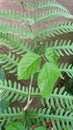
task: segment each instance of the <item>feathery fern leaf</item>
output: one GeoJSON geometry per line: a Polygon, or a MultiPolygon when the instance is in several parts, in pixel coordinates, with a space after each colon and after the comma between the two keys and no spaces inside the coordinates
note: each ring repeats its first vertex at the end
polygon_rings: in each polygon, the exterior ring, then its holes
{"type": "Polygon", "coordinates": [[[44,29],[40,29],[40,30],[41,31],[37,30],[35,35],[34,38],[34,39],[41,38],[43,39],[45,37],[55,37],[57,35],[65,34],[66,33],[73,32],[73,23],[71,22],[65,22],[61,23],[56,23],[51,26],[50,24],[48,27],[44,27],[44,29]]]}
{"type": "MultiPolygon", "coordinates": [[[[51,95],[50,99],[48,99],[47,98],[46,103],[49,108],[50,109],[43,108],[45,109],[40,108],[39,110],[35,109],[31,112],[31,110],[28,114],[28,118],[33,120],[29,121],[32,123],[30,124],[35,123],[37,123],[35,124],[42,122],[44,125],[45,123],[45,121],[51,121],[54,129],[57,130],[58,130],[58,120],[60,124],[61,123],[63,124],[61,125],[60,125],[60,129],[64,128],[62,129],[66,128],[64,127],[65,125],[66,124],[70,127],[72,125],[73,119],[73,111],[72,113],[73,107],[73,97],[68,94],[67,93],[65,90],[65,88],[62,88],[58,93],[58,89],[57,87],[51,95]],[[64,123],[64,126],[63,125],[64,123]]],[[[22,95],[24,98],[24,95],[28,96],[28,92],[25,93],[24,89],[22,87],[20,91],[20,89],[17,89],[17,85],[16,85],[12,88],[9,87],[8,84],[12,87],[11,82],[10,80],[7,84],[6,80],[3,85],[3,83],[1,80],[0,85],[0,89],[4,90],[2,89],[6,90],[4,94],[5,96],[5,99],[7,99],[6,96],[7,94],[5,94],[8,90],[8,95],[10,94],[10,101],[12,96],[10,93],[10,92],[14,93],[14,94],[18,93],[17,96],[15,95],[15,97],[13,96],[14,99],[17,100],[21,99],[21,96],[19,96],[19,99],[18,96],[19,95],[22,95]],[[16,98],[18,98],[16,99],[14,98],[16,98]]],[[[5,113],[1,113],[0,116],[2,119],[4,116],[3,122],[2,120],[2,124],[3,124],[5,120],[4,119],[6,118],[10,119],[8,121],[12,118],[8,118],[10,117],[14,117],[13,120],[17,119],[17,116],[12,116],[11,111],[9,114],[11,115],[9,116],[6,113],[5,116],[3,114],[5,113]]],[[[22,113],[20,114],[20,112],[19,111],[18,115],[21,115],[21,117],[22,117],[22,113]]],[[[37,93],[31,93],[32,95],[30,96],[32,96],[37,93]]],[[[20,88],[19,86],[18,88],[20,88]]],[[[10,122],[6,122],[8,123],[10,122]]]]}
{"type": "Polygon", "coordinates": [[[27,42],[22,43],[22,44],[18,42],[17,45],[13,46],[12,48],[12,52],[16,53],[18,55],[23,56],[25,53],[30,51],[34,49],[31,49],[31,45],[27,44],[29,43],[27,42]]]}
{"type": "Polygon", "coordinates": [[[66,110],[71,111],[73,110],[73,97],[68,94],[65,90],[65,87],[61,88],[60,91],[57,87],[53,92],[53,95],[52,93],[50,99],[47,99],[45,100],[48,107],[50,106],[53,108],[51,109],[56,109],[61,108],[66,110]],[[59,91],[59,92],[58,93],[58,91],[59,91]]]}
{"type": "Polygon", "coordinates": [[[12,83],[9,79],[8,83],[6,80],[2,81],[0,79],[0,89],[4,90],[3,91],[1,94],[1,98],[3,99],[7,99],[5,100],[8,101],[10,100],[12,102],[19,101],[19,99],[22,103],[25,102],[28,96],[28,88],[23,87],[22,88],[20,84],[15,82],[13,85],[12,83]],[[13,86],[13,87],[12,88],[12,86],[13,86]]]}
{"type": "Polygon", "coordinates": [[[67,63],[63,64],[65,63],[63,63],[59,65],[60,70],[67,73],[67,74],[71,79],[73,76],[73,65],[71,63],[70,65],[67,63]]]}
{"type": "Polygon", "coordinates": [[[33,119],[29,121],[31,121],[34,122],[33,118],[35,118],[35,123],[35,124],[39,124],[37,123],[42,122],[44,126],[46,121],[50,122],[51,121],[53,129],[56,130],[60,130],[64,129],[65,130],[67,127],[69,130],[73,129],[73,124],[72,126],[73,120],[73,112],[69,111],[65,111],[64,109],[57,109],[56,111],[52,112],[53,111],[49,108],[50,109],[43,108],[45,109],[40,108],[39,110],[36,109],[32,110],[33,112],[34,113],[30,112],[29,111],[28,118],[33,119]]]}
{"type": "MultiPolygon", "coordinates": [[[[18,101],[20,100],[21,102],[25,102],[26,98],[27,100],[28,94],[28,88],[24,86],[23,87],[19,84],[15,82],[14,84],[9,80],[10,81],[3,80],[5,81],[0,80],[0,89],[2,90],[6,90],[1,94],[1,98],[6,99],[7,101],[11,100],[9,101],[13,102],[17,100],[18,101]]],[[[51,95],[49,99],[46,99],[46,104],[49,106],[47,107],[52,106],[54,108],[58,108],[62,107],[63,109],[72,110],[73,108],[73,97],[68,94],[65,90],[65,88],[61,88],[61,89],[60,91],[58,88],[57,87],[51,95]],[[59,90],[59,91],[58,93],[58,89],[59,90]]],[[[31,97],[37,96],[41,96],[38,89],[34,90],[36,89],[32,88],[31,93],[31,97]]]]}
{"type": "Polygon", "coordinates": [[[15,55],[10,52],[8,55],[4,54],[0,54],[0,64],[2,64],[2,66],[4,69],[9,71],[9,73],[13,73],[12,74],[17,72],[17,65],[19,61],[19,60],[18,56],[15,60],[15,55]]]}
{"type": "Polygon", "coordinates": [[[4,45],[10,48],[12,51],[13,52],[19,55],[21,55],[25,53],[26,52],[30,51],[31,49],[31,45],[30,45],[26,42],[24,42],[20,39],[13,36],[11,36],[7,34],[2,34],[1,32],[0,37],[0,44],[3,45],[4,45]]]}
{"type": "Polygon", "coordinates": [[[68,18],[72,18],[73,20],[73,14],[72,16],[69,12],[61,11],[57,9],[56,10],[55,9],[51,10],[46,12],[47,13],[43,12],[43,15],[41,12],[40,16],[37,16],[36,18],[36,22],[40,22],[45,20],[49,20],[53,19],[57,17],[63,17],[61,16],[68,18]]]}
{"type": "Polygon", "coordinates": [[[4,124],[7,125],[13,121],[20,120],[18,121],[22,120],[23,114],[24,113],[22,113],[20,108],[14,109],[16,108],[9,108],[6,110],[5,108],[4,112],[1,108],[0,111],[0,126],[2,127],[4,124]]]}
{"type": "Polygon", "coordinates": [[[53,25],[48,27],[48,30],[46,26],[46,28],[43,29],[45,30],[41,29],[39,30],[41,31],[36,30],[36,34],[35,35],[34,30],[32,33],[29,29],[27,33],[25,28],[25,31],[22,27],[16,26],[15,28],[13,24],[13,27],[9,25],[11,24],[9,24],[3,23],[5,24],[1,23],[0,24],[0,32],[7,33],[11,34],[16,35],[22,36],[27,39],[27,38],[32,39],[42,38],[45,37],[49,37],[53,36],[54,37],[56,35],[65,34],[63,33],[73,32],[73,23],[71,22],[66,22],[62,23],[54,24],[53,25]]]}
{"type": "Polygon", "coordinates": [[[48,7],[48,9],[51,8],[57,8],[67,12],[70,12],[68,10],[56,1],[47,0],[49,1],[45,1],[39,2],[35,8],[35,10],[47,9],[48,7]]]}
{"type": "Polygon", "coordinates": [[[29,22],[30,24],[34,24],[34,20],[32,16],[31,18],[30,14],[27,15],[22,13],[17,12],[13,12],[10,10],[1,10],[0,13],[0,18],[4,18],[9,19],[20,21],[24,23],[29,22]]]}
{"type": "Polygon", "coordinates": [[[58,52],[60,52],[58,53],[62,56],[64,56],[64,54],[69,55],[71,55],[69,54],[73,55],[73,42],[70,41],[72,40],[66,41],[68,40],[59,40],[61,41],[57,40],[54,42],[53,41],[50,43],[50,47],[51,47],[58,52]]]}
{"type": "Polygon", "coordinates": [[[25,30],[27,29],[22,26],[17,25],[15,26],[14,24],[10,25],[10,23],[3,22],[5,23],[0,22],[0,33],[4,33],[8,34],[6,33],[13,35],[19,36],[23,36],[26,40],[28,38],[32,39],[33,37],[33,32],[32,34],[30,30],[28,30],[28,32],[25,30]]]}
{"type": "MultiPolygon", "coordinates": [[[[11,102],[20,101],[23,103],[24,102],[25,102],[28,97],[28,90],[29,92],[28,87],[22,86],[21,87],[20,83],[13,82],[15,83],[13,85],[12,81],[8,80],[10,81],[3,80],[5,81],[0,80],[0,89],[4,91],[1,93],[1,97],[2,99],[6,99],[8,102],[10,99],[11,102]]],[[[31,96],[34,97],[35,96],[39,96],[40,94],[39,92],[38,94],[38,89],[35,90],[33,87],[31,91],[31,96]]]]}

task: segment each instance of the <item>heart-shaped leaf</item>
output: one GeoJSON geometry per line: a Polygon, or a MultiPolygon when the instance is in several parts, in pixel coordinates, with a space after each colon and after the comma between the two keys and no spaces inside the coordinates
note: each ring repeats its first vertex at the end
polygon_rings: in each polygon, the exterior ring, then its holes
{"type": "Polygon", "coordinates": [[[19,80],[24,79],[24,80],[28,79],[37,72],[39,71],[40,67],[40,63],[41,59],[39,55],[35,53],[31,52],[30,52],[26,54],[25,55],[21,60],[18,65],[18,78],[19,80]]]}
{"type": "Polygon", "coordinates": [[[38,84],[41,94],[42,97],[47,98],[49,97],[52,92],[54,86],[57,80],[61,73],[60,72],[60,71],[57,66],[51,63],[47,62],[43,65],[43,66],[41,70],[40,71],[39,75],[38,76],[38,84]]]}

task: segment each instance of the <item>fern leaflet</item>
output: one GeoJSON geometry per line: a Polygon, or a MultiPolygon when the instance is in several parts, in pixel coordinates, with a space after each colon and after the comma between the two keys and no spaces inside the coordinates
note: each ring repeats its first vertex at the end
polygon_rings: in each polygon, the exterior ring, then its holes
{"type": "Polygon", "coordinates": [[[63,64],[65,63],[63,63],[59,65],[60,70],[67,73],[70,78],[72,78],[73,76],[73,65],[71,63],[70,65],[67,63],[63,64]]]}
{"type": "Polygon", "coordinates": [[[1,10],[0,13],[0,18],[12,19],[13,20],[20,21],[24,23],[29,22],[30,24],[34,24],[34,20],[35,19],[31,18],[30,14],[27,15],[22,13],[19,14],[19,12],[13,12],[10,10],[1,10]]]}
{"type": "Polygon", "coordinates": [[[35,9],[38,10],[45,9],[49,8],[47,9],[52,8],[57,8],[62,10],[65,11],[70,12],[68,10],[56,1],[53,1],[49,0],[47,1],[43,1],[38,3],[35,9]]]}
{"type": "Polygon", "coordinates": [[[0,62],[2,65],[2,66],[4,69],[9,71],[9,73],[13,73],[12,74],[17,72],[17,65],[19,61],[19,60],[18,56],[15,60],[15,55],[13,54],[12,56],[11,51],[8,55],[4,54],[0,54],[0,62]]]}
{"type": "Polygon", "coordinates": [[[14,109],[16,108],[8,108],[6,111],[6,108],[3,112],[0,108],[0,126],[3,126],[5,123],[5,126],[12,122],[13,121],[20,120],[18,121],[22,120],[23,115],[20,108],[14,109]]]}
{"type": "Polygon", "coordinates": [[[41,38],[44,39],[46,37],[55,37],[57,35],[65,34],[66,33],[73,32],[73,23],[71,22],[64,22],[62,23],[58,23],[51,25],[53,26],[49,25],[48,27],[44,27],[44,29],[41,28],[39,32],[39,30],[37,30],[35,35],[34,38],[35,39],[39,38],[40,40],[41,38]]]}
{"type": "Polygon", "coordinates": [[[42,15],[42,12],[39,17],[38,15],[36,18],[36,22],[41,22],[45,20],[49,20],[53,19],[57,17],[63,17],[61,16],[68,18],[72,18],[73,20],[73,15],[70,14],[70,13],[63,11],[53,9],[53,10],[48,11],[45,13],[44,11],[42,15]]]}
{"type": "Polygon", "coordinates": [[[53,41],[50,43],[50,47],[57,51],[57,53],[58,51],[60,55],[63,56],[65,55],[63,54],[69,55],[71,55],[69,54],[73,55],[73,42],[70,41],[72,40],[66,41],[68,40],[59,40],[61,41],[57,40],[54,42],[53,41]]]}

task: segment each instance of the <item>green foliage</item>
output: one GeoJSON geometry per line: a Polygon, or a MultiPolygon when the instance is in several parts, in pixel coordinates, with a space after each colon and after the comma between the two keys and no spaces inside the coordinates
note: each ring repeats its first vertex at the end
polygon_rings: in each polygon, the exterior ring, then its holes
{"type": "Polygon", "coordinates": [[[24,129],[23,125],[19,122],[16,122],[12,123],[6,127],[6,130],[24,130],[24,129]]]}
{"type": "Polygon", "coordinates": [[[5,123],[6,126],[12,122],[13,122],[18,119],[18,121],[22,121],[22,118],[20,118],[24,115],[21,113],[21,109],[19,108],[15,109],[17,108],[7,108],[7,110],[6,108],[3,112],[1,108],[0,110],[0,123],[1,121],[0,125],[3,126],[5,122],[6,124],[5,123]]]}
{"type": "Polygon", "coordinates": [[[40,55],[38,55],[35,53],[30,52],[25,55],[21,60],[18,65],[18,77],[19,81],[21,79],[25,79],[25,80],[30,78],[32,76],[37,72],[39,72],[38,79],[38,84],[41,94],[41,96],[46,97],[46,98],[49,97],[53,89],[55,83],[60,75],[60,71],[56,65],[54,65],[57,58],[57,55],[52,51],[48,48],[46,51],[45,55],[46,57],[51,63],[50,63],[46,61],[46,62],[43,66],[41,70],[40,71],[40,66],[41,58],[41,57],[46,58],[42,55],[40,58],[40,55]],[[48,49],[49,53],[50,53],[52,54],[47,54],[47,51],[48,49]],[[50,87],[50,88],[48,87],[49,85],[50,87]],[[54,56],[52,56],[53,54],[54,56]],[[55,56],[55,58],[53,57],[55,56]],[[54,76],[55,74],[55,78],[54,76]]]}
{"type": "Polygon", "coordinates": [[[0,82],[0,89],[4,90],[3,91],[1,94],[1,98],[3,99],[7,99],[5,100],[8,101],[10,100],[12,102],[17,101],[15,100],[20,101],[23,103],[25,101],[26,101],[28,94],[28,89],[23,87],[22,87],[20,83],[19,84],[15,82],[14,81],[14,85],[11,81],[12,80],[7,81],[7,80],[2,81],[1,79],[0,82]],[[13,87],[12,88],[12,86],[13,86],[13,87]],[[21,88],[22,88],[22,89],[21,90],[21,88]]]}
{"type": "Polygon", "coordinates": [[[72,43],[70,39],[69,41],[67,40],[59,40],[61,41],[57,40],[54,42],[52,41],[50,45],[51,47],[52,48],[56,51],[62,56],[64,56],[64,54],[68,55],[72,54],[70,55],[73,55],[73,41],[72,43]]]}
{"type": "Polygon", "coordinates": [[[46,8],[44,9],[50,8],[54,8],[52,7],[56,8],[69,12],[64,6],[60,4],[55,0],[49,0],[46,2],[43,1],[38,4],[37,3],[36,9],[38,10],[43,9],[46,8]]]}
{"type": "MultiPolygon", "coordinates": [[[[68,111],[64,112],[66,111],[62,109],[61,111],[61,109],[57,109],[56,112],[52,113],[51,114],[49,109],[46,111],[45,107],[43,110],[41,109],[40,108],[38,112],[35,108],[34,110],[35,116],[36,123],[37,122],[37,118],[40,118],[38,120],[43,122],[44,120],[42,119],[46,118],[44,119],[51,121],[53,128],[55,128],[55,130],[58,130],[59,128],[59,130],[63,128],[65,130],[66,126],[68,127],[66,128],[70,128],[68,129],[73,128],[72,126],[73,118],[73,111],[71,114],[70,111],[68,111]],[[57,122],[54,122],[55,121],[57,122]]],[[[33,118],[33,115],[31,114],[28,116],[31,118],[33,118]]]]}
{"type": "MultiPolygon", "coordinates": [[[[28,8],[28,12],[21,12],[21,13],[8,10],[0,10],[0,19],[4,19],[5,21],[0,20],[0,65],[2,67],[0,70],[0,91],[1,89],[0,98],[0,130],[2,130],[2,126],[7,130],[28,130],[29,128],[32,130],[33,126],[35,126],[35,130],[46,130],[46,122],[48,122],[52,125],[47,129],[62,130],[69,130],[73,129],[73,98],[72,93],[70,93],[72,82],[65,83],[65,87],[59,88],[59,84],[57,88],[54,87],[59,77],[63,77],[61,73],[63,72],[68,75],[69,79],[73,77],[73,65],[65,62],[60,63],[60,58],[62,57],[69,56],[73,55],[73,41],[67,40],[62,39],[58,40],[58,36],[61,35],[66,34],[73,31],[73,23],[71,20],[73,16],[64,6],[59,4],[56,0],[51,0],[39,1],[33,0],[29,1],[23,0],[17,0],[22,4],[23,8],[28,8]],[[33,101],[36,96],[40,101],[41,108],[31,108],[30,105],[33,101]],[[63,17],[67,21],[58,22],[57,18],[63,17]],[[52,19],[56,20],[57,22],[51,22],[52,19]],[[13,21],[8,23],[7,20],[13,21]],[[67,85],[71,87],[67,89],[67,85]],[[25,85],[29,83],[29,86],[25,85]],[[55,40],[52,38],[55,37],[55,40]],[[11,81],[10,79],[11,76],[11,81]]],[[[37,102],[34,103],[37,104],[37,102]]]]}
{"type": "MultiPolygon", "coordinates": [[[[7,109],[9,104],[9,102],[2,98],[1,97],[0,95],[0,110],[1,108],[3,112],[5,108],[6,109],[7,109]]],[[[3,84],[5,79],[6,81],[6,75],[4,70],[1,66],[0,69],[0,80],[3,81],[3,84]]],[[[1,93],[1,92],[0,91],[0,93],[1,93]]]]}
{"type": "Polygon", "coordinates": [[[60,75],[60,71],[57,67],[57,66],[51,63],[47,62],[43,65],[43,66],[39,74],[38,79],[38,85],[40,89],[41,93],[42,96],[47,98],[48,97],[49,97],[52,92],[54,85],[55,84],[57,80],[60,75]]]}
{"type": "Polygon", "coordinates": [[[46,128],[44,127],[37,127],[39,128],[35,128],[35,130],[46,130],[46,128]]]}
{"type": "Polygon", "coordinates": [[[50,48],[47,48],[45,54],[46,59],[47,57],[47,61],[48,59],[51,63],[56,64],[58,63],[60,57],[59,53],[55,52],[54,49],[50,48]]]}
{"type": "Polygon", "coordinates": [[[28,22],[33,24],[34,23],[34,19],[31,18],[30,20],[31,15],[30,17],[30,15],[26,16],[28,15],[21,13],[20,14],[17,12],[13,12],[10,10],[1,10],[0,13],[0,18],[3,18],[15,20],[26,23],[28,20],[28,22]]]}
{"type": "Polygon", "coordinates": [[[59,67],[62,72],[66,72],[69,77],[72,78],[73,76],[73,65],[71,64],[66,63],[66,64],[63,63],[59,65],[59,67]]]}
{"type": "Polygon", "coordinates": [[[34,53],[30,52],[26,54],[21,60],[18,65],[18,78],[19,80],[22,79],[26,79],[24,80],[28,79],[37,72],[39,71],[40,67],[40,56],[34,53]]]}
{"type": "Polygon", "coordinates": [[[60,22],[56,23],[54,23],[51,27],[51,23],[48,27],[44,27],[44,31],[41,27],[40,31],[38,30],[36,30],[37,33],[34,38],[35,39],[37,40],[38,38],[41,39],[41,38],[44,39],[46,37],[55,37],[56,35],[60,36],[59,35],[71,32],[73,32],[73,23],[71,22],[63,22],[59,23],[60,22]]]}

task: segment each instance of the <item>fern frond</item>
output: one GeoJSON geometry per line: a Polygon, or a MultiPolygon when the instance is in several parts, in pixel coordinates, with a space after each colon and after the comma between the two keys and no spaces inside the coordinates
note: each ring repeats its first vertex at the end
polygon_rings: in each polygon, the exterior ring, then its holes
{"type": "Polygon", "coordinates": [[[19,38],[13,37],[15,36],[9,36],[11,35],[1,33],[0,36],[0,44],[3,45],[4,45],[10,48],[12,51],[13,52],[19,55],[22,55],[26,53],[24,52],[27,52],[33,49],[31,49],[31,45],[30,45],[26,42],[24,40],[24,42],[19,38]]]}
{"type": "Polygon", "coordinates": [[[29,42],[25,42],[21,44],[21,42],[19,45],[19,41],[17,45],[16,43],[16,45],[12,47],[12,51],[18,55],[22,56],[26,53],[33,50],[31,47],[32,46],[27,43],[29,42]]]}
{"type": "Polygon", "coordinates": [[[22,36],[26,39],[28,38],[31,39],[37,39],[43,37],[41,38],[45,37],[49,37],[53,36],[54,37],[56,35],[65,34],[66,33],[73,32],[73,23],[71,22],[63,22],[65,23],[60,23],[56,24],[58,23],[51,25],[53,26],[49,26],[47,29],[47,27],[43,29],[40,29],[40,31],[38,30],[36,30],[36,35],[34,31],[31,32],[29,29],[27,33],[26,28],[25,31],[22,27],[16,26],[16,28],[13,24],[13,26],[10,26],[10,24],[3,23],[5,24],[1,23],[0,24],[0,32],[5,33],[9,33],[10,34],[22,36]]]}
{"type": "Polygon", "coordinates": [[[50,20],[55,18],[62,17],[62,16],[66,18],[72,18],[73,20],[73,14],[72,16],[69,12],[63,11],[61,11],[57,9],[56,10],[55,9],[51,10],[46,12],[47,13],[43,12],[43,15],[41,12],[40,16],[37,16],[36,18],[36,22],[41,22],[45,20],[50,20]]]}
{"type": "Polygon", "coordinates": [[[68,55],[72,54],[70,55],[73,55],[73,43],[70,39],[69,41],[67,40],[59,40],[61,41],[57,40],[54,42],[53,41],[50,43],[50,47],[57,51],[57,53],[58,51],[60,55],[63,56],[64,56],[64,54],[68,55]]]}
{"type": "Polygon", "coordinates": [[[10,10],[0,10],[0,18],[4,18],[9,19],[20,21],[24,23],[29,22],[30,24],[34,24],[34,20],[32,16],[31,18],[30,14],[27,15],[22,13],[16,12],[14,12],[10,10]]]}
{"type": "Polygon", "coordinates": [[[4,112],[1,108],[0,111],[0,126],[2,127],[4,124],[5,126],[14,121],[18,120],[18,121],[22,120],[23,115],[20,108],[9,108],[6,110],[5,108],[4,112]]]}
{"type": "Polygon", "coordinates": [[[69,77],[72,78],[73,76],[73,65],[71,64],[65,63],[63,63],[59,65],[59,70],[60,68],[61,72],[66,72],[69,77]]]}
{"type": "Polygon", "coordinates": [[[49,0],[47,1],[43,1],[38,3],[35,9],[38,10],[42,10],[40,9],[44,10],[43,9],[56,8],[61,9],[61,10],[69,12],[67,9],[56,1],[53,1],[49,0]]]}
{"type": "Polygon", "coordinates": [[[42,123],[44,126],[47,121],[50,122],[51,122],[52,126],[53,129],[56,130],[60,130],[64,129],[65,130],[67,128],[69,129],[67,130],[71,130],[72,127],[73,129],[73,124],[72,126],[73,120],[73,112],[69,111],[65,111],[64,109],[58,109],[53,112],[49,107],[49,109],[43,108],[45,109],[40,108],[38,111],[37,109],[31,110],[34,112],[30,112],[28,116],[30,120],[31,122],[32,120],[32,124],[34,122],[33,118],[35,118],[35,124],[39,124],[37,123],[41,124],[38,122],[42,122],[42,123]]]}
{"type": "MultiPolygon", "coordinates": [[[[53,126],[54,129],[54,124],[56,128],[58,124],[58,120],[61,123],[69,125],[70,122],[70,124],[69,128],[72,124],[73,120],[73,111],[72,113],[73,107],[73,97],[68,94],[67,93],[65,90],[65,88],[61,88],[59,92],[58,90],[60,89],[56,88],[52,94],[51,93],[50,99],[46,100],[46,103],[49,108],[50,109],[43,108],[45,109],[40,108],[38,111],[38,109],[34,109],[33,111],[28,112],[27,119],[28,117],[30,121],[31,118],[31,124],[35,123],[36,124],[42,122],[44,125],[46,121],[51,121],[53,126]]],[[[25,93],[25,91],[23,87],[20,88],[22,89],[18,89],[18,88],[16,85],[15,87],[13,86],[12,88],[11,81],[7,82],[6,81],[4,82],[0,81],[0,89],[4,90],[2,89],[6,90],[5,91],[3,96],[4,98],[4,94],[5,96],[7,91],[8,91],[8,96],[9,98],[9,94],[12,95],[9,93],[14,93],[15,97],[13,96],[12,100],[14,98],[15,98],[17,93],[17,95],[22,95],[21,96],[19,96],[17,96],[17,100],[16,98],[17,101],[19,98],[20,97],[20,101],[21,100],[23,99],[21,97],[22,96],[24,97],[26,95],[27,98],[28,96],[28,92],[25,93]],[[11,87],[11,88],[7,85],[9,84],[11,87]]],[[[60,129],[64,129],[65,128],[62,124],[60,128],[60,129]]],[[[32,96],[36,93],[32,91],[31,93],[32,95],[30,96],[32,96]]],[[[5,114],[4,118],[8,116],[9,120],[10,120],[9,116],[5,114]]],[[[3,117],[3,113],[1,116],[0,114],[0,117],[3,117]]],[[[7,99],[6,95],[5,97],[5,99],[7,99]]],[[[12,101],[11,99],[11,95],[10,98],[11,102],[12,101]]],[[[39,94],[38,91],[37,93],[39,94]]],[[[21,116],[22,118],[22,115],[21,116]]]]}
{"type": "Polygon", "coordinates": [[[29,28],[28,31],[28,32],[25,30],[27,29],[22,26],[17,25],[15,26],[14,24],[10,25],[10,23],[3,22],[5,23],[0,22],[0,33],[4,33],[8,34],[6,33],[13,35],[19,36],[23,36],[23,38],[27,39],[28,38],[32,39],[34,35],[33,36],[33,32],[32,34],[29,28]]]}
{"type": "MultiPolygon", "coordinates": [[[[22,86],[21,87],[20,83],[15,83],[17,82],[12,83],[12,81],[8,80],[10,81],[3,80],[5,81],[0,80],[0,89],[3,90],[3,94],[2,92],[1,97],[2,99],[6,99],[8,101],[10,100],[12,102],[17,101],[21,101],[22,103],[25,102],[28,96],[28,87],[22,86]]],[[[50,96],[50,98],[45,100],[47,105],[52,107],[55,109],[55,108],[59,108],[62,107],[63,109],[72,110],[73,110],[73,97],[71,96],[66,92],[64,87],[59,90],[57,87],[50,96]]],[[[39,96],[41,99],[41,96],[37,87],[37,89],[32,88],[31,93],[31,97],[39,96]]]]}
{"type": "Polygon", "coordinates": [[[55,89],[51,95],[51,97],[50,98],[45,100],[46,101],[46,105],[49,107],[50,106],[53,108],[51,109],[56,109],[61,108],[66,110],[71,111],[73,110],[73,97],[68,94],[65,90],[65,87],[61,88],[59,91],[59,88],[55,88],[55,89]]]}
{"type": "MultiPolygon", "coordinates": [[[[9,101],[10,100],[12,102],[19,101],[23,102],[22,103],[26,101],[28,97],[28,90],[29,92],[28,87],[22,86],[21,87],[20,83],[18,83],[14,82],[14,85],[10,79],[9,81],[3,80],[5,81],[0,80],[0,89],[4,91],[1,93],[1,98],[6,100],[9,101]]],[[[34,97],[34,96],[38,96],[41,95],[37,92],[40,90],[36,89],[36,91],[33,87],[31,91],[31,96],[34,97]]]]}
{"type": "Polygon", "coordinates": [[[0,79],[0,89],[4,90],[3,91],[1,94],[1,98],[4,99],[6,99],[6,101],[10,101],[8,100],[12,101],[10,102],[21,101],[22,103],[25,102],[28,96],[28,88],[23,87],[18,83],[17,85],[16,81],[13,85],[12,83],[9,79],[8,83],[6,80],[2,81],[0,79]],[[13,87],[12,88],[12,86],[13,86],[13,87]]]}
{"type": "Polygon", "coordinates": [[[61,23],[56,23],[51,26],[50,24],[48,27],[44,27],[44,29],[41,28],[39,32],[39,30],[37,30],[35,35],[34,38],[35,39],[40,38],[44,39],[44,37],[55,37],[57,35],[65,34],[66,33],[73,32],[73,23],[71,22],[65,22],[61,23]]]}
{"type": "Polygon", "coordinates": [[[2,66],[6,71],[7,69],[9,73],[13,73],[12,74],[17,72],[17,67],[19,60],[18,56],[17,58],[15,58],[15,54],[12,54],[10,51],[8,55],[6,54],[0,54],[0,64],[2,64],[2,66]]]}

